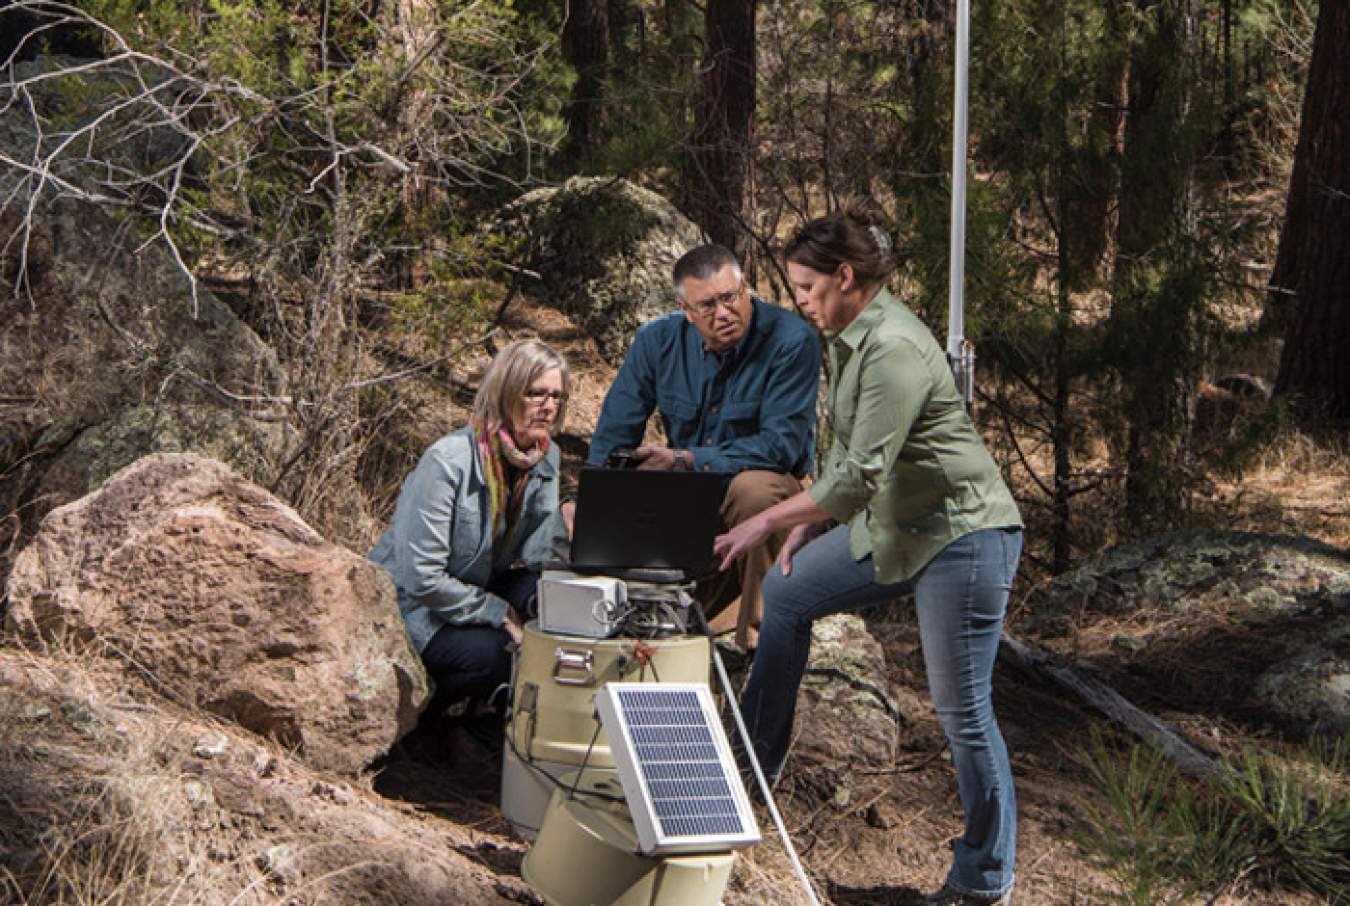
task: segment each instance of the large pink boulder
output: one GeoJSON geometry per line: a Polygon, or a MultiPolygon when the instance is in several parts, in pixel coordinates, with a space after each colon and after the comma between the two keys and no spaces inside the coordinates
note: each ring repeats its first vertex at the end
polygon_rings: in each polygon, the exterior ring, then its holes
{"type": "Polygon", "coordinates": [[[213,459],[158,454],[141,460],[116,474],[102,490],[51,512],[33,542],[19,554],[9,580],[7,629],[27,639],[60,643],[120,663],[129,676],[173,697],[278,741],[315,767],[353,773],[367,766],[413,725],[429,694],[425,672],[405,633],[388,575],[365,559],[326,542],[284,504],[213,459]]]}

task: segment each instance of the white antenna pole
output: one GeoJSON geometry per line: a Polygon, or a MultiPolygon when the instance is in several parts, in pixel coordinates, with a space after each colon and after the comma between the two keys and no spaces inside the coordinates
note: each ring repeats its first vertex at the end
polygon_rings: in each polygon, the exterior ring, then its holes
{"type": "Polygon", "coordinates": [[[973,402],[974,378],[974,348],[964,337],[964,271],[965,267],[968,122],[969,93],[968,86],[970,30],[970,0],[957,0],[956,46],[955,51],[955,90],[953,124],[951,225],[949,286],[949,332],[946,352],[960,391],[969,407],[973,402]]]}

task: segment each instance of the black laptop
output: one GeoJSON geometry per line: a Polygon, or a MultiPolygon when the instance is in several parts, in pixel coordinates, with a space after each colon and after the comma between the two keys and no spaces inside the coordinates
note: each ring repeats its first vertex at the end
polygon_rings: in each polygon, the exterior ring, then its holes
{"type": "Polygon", "coordinates": [[[580,472],[569,569],[581,573],[632,571],[675,571],[688,580],[706,571],[713,562],[712,545],[720,527],[719,514],[725,487],[725,477],[719,473],[587,467],[580,472]]]}

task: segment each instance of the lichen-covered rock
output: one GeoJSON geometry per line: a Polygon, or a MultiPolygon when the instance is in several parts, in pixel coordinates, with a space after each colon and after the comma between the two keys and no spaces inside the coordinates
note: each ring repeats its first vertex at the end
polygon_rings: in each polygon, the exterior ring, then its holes
{"type": "Polygon", "coordinates": [[[1307,638],[1307,650],[1275,664],[1261,675],[1256,684],[1257,694],[1289,722],[1309,729],[1340,735],[1350,734],[1350,620],[1342,619],[1335,636],[1324,638],[1307,638]]]}
{"type": "MultiPolygon", "coordinates": [[[[0,465],[7,479],[0,487],[0,513],[17,513],[19,545],[26,542],[48,510],[86,495],[119,469],[152,452],[193,451],[224,460],[247,477],[262,481],[271,464],[286,462],[289,442],[282,421],[253,417],[237,399],[267,398],[281,386],[281,369],[272,350],[222,302],[200,288],[194,302],[192,285],[162,245],[145,243],[94,203],[66,199],[38,204],[26,231],[11,210],[0,216],[0,235],[17,237],[0,248],[0,465]]],[[[6,550],[0,550],[0,581],[10,565],[6,550]]]]}
{"type": "Polygon", "coordinates": [[[596,340],[603,356],[612,365],[619,365],[639,325],[677,308],[670,278],[671,267],[684,252],[707,241],[699,229],[662,197],[622,179],[575,176],[556,188],[539,189],[520,198],[501,212],[490,232],[506,236],[541,279],[533,291],[554,304],[596,340]]]}
{"type": "Polygon", "coordinates": [[[425,673],[407,638],[388,576],[374,564],[324,541],[287,506],[216,461],[194,456],[159,455],[145,458],[114,476],[101,491],[51,512],[32,543],[20,553],[10,577],[7,628],[27,639],[71,644],[121,665],[129,677],[283,744],[315,767],[351,773],[366,767],[412,727],[429,694],[425,673]]]}
{"type": "Polygon", "coordinates": [[[894,764],[898,752],[901,711],[895,691],[888,680],[883,649],[868,631],[862,617],[842,613],[819,620],[813,626],[811,656],[798,699],[794,751],[809,750],[830,760],[887,769],[894,764]]]}
{"type": "Polygon", "coordinates": [[[1344,552],[1307,538],[1221,531],[1178,531],[1110,548],[1090,557],[1037,592],[1034,604],[1035,622],[1044,624],[1083,609],[1096,614],[1126,615],[1144,608],[1183,612],[1217,603],[1242,605],[1258,613],[1300,607],[1300,602],[1311,596],[1350,597],[1350,560],[1344,552]]]}
{"type": "Polygon", "coordinates": [[[1072,634],[1078,617],[1111,617],[1137,621],[1147,632],[1118,634],[1112,640],[1113,654],[1127,662],[1125,672],[1109,681],[1129,684],[1147,694],[1208,708],[1230,719],[1277,726],[1298,737],[1321,731],[1350,732],[1350,554],[1307,538],[1221,531],[1172,532],[1107,549],[1034,593],[1018,629],[1051,638],[1072,634]],[[1217,663],[1228,667],[1217,685],[1210,672],[1217,663]]]}
{"type": "Polygon", "coordinates": [[[268,448],[279,457],[283,448],[280,437],[264,435],[245,417],[218,406],[184,403],[165,403],[159,406],[135,405],[110,414],[106,420],[79,431],[53,461],[44,482],[49,487],[91,492],[102,486],[112,475],[144,456],[161,453],[201,455],[230,464],[245,462],[260,455],[260,447],[268,448]]]}

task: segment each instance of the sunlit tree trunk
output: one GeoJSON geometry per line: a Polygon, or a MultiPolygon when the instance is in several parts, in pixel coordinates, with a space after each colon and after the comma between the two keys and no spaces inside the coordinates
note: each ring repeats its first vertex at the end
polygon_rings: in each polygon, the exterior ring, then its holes
{"type": "MultiPolygon", "coordinates": [[[[427,90],[409,87],[414,68],[408,61],[425,61],[437,52],[439,45],[437,34],[438,14],[433,0],[399,0],[385,8],[385,29],[391,40],[379,57],[387,68],[392,81],[398,85],[396,109],[397,134],[390,136],[395,146],[402,146],[427,118],[434,103],[427,90]]],[[[423,212],[435,210],[445,199],[445,193],[438,185],[433,167],[428,161],[415,159],[404,179],[402,197],[404,208],[414,221],[423,212]]],[[[397,251],[389,256],[391,278],[407,287],[412,283],[411,256],[397,251]]]]}
{"type": "Polygon", "coordinates": [[[1350,46],[1350,4],[1344,0],[1323,0],[1318,18],[1282,234],[1271,282],[1278,294],[1273,304],[1292,308],[1275,391],[1301,399],[1309,426],[1343,428],[1350,420],[1350,127],[1350,70],[1346,66],[1346,54],[1350,46]]]}

